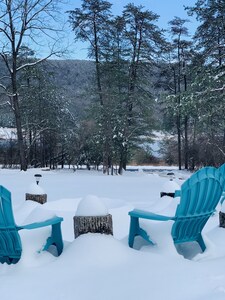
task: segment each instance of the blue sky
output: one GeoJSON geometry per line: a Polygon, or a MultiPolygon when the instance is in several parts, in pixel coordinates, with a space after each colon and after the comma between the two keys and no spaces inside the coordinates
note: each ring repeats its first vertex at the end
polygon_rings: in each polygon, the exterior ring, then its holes
{"type": "MultiPolygon", "coordinates": [[[[160,16],[158,23],[158,27],[166,29],[169,21],[173,19],[174,15],[185,19],[188,18],[190,19],[190,22],[187,27],[188,27],[191,34],[193,34],[197,25],[197,24],[194,18],[189,18],[186,11],[184,10],[184,6],[193,6],[197,0],[132,0],[107,0],[112,3],[112,11],[114,15],[120,14],[122,11],[124,6],[129,3],[133,3],[136,5],[142,5],[147,9],[156,13],[160,16]]],[[[71,54],[70,53],[71,58],[82,59],[86,59],[86,45],[79,43],[74,44],[70,42],[73,40],[73,33],[72,35],[69,28],[68,30],[68,37],[70,46],[71,54]]],[[[63,7],[65,11],[73,9],[77,7],[81,7],[82,0],[67,0],[68,4],[63,7]]]]}

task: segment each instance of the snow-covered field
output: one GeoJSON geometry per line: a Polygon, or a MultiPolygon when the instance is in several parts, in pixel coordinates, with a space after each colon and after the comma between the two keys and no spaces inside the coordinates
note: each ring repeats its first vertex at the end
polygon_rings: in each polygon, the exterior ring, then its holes
{"type": "MultiPolygon", "coordinates": [[[[159,198],[160,192],[167,188],[170,177],[164,172],[127,172],[122,176],[104,176],[101,172],[80,170],[75,172],[69,170],[45,171],[34,169],[24,172],[17,170],[8,170],[0,169],[0,183],[11,191],[15,218],[18,224],[42,220],[55,214],[63,217],[62,230],[64,242],[64,251],[60,257],[56,257],[47,252],[39,252],[50,229],[46,228],[29,231],[21,231],[23,250],[22,259],[15,265],[0,264],[0,300],[71,300],[75,299],[82,300],[143,300],[147,299],[160,300],[214,300],[225,299],[225,229],[219,227],[219,204],[215,214],[210,219],[204,229],[203,236],[208,249],[203,253],[199,253],[191,259],[185,258],[176,251],[170,233],[172,221],[162,222],[143,220],[142,224],[157,244],[156,246],[141,244],[139,239],[136,244],[139,250],[128,248],[127,241],[129,226],[128,211],[135,207],[173,216],[179,199],[167,197],[159,198]],[[89,234],[83,235],[74,240],[73,217],[81,200],[90,195],[97,197],[104,205],[113,218],[113,226],[114,236],[110,236],[98,234],[89,234]],[[35,173],[43,174],[39,186],[47,193],[48,199],[47,203],[43,205],[30,201],[25,201],[25,193],[31,191],[35,173]]],[[[181,185],[190,174],[173,169],[175,176],[169,184],[172,189],[176,184],[181,185]]],[[[190,247],[186,255],[192,256],[197,247],[190,247]]]]}

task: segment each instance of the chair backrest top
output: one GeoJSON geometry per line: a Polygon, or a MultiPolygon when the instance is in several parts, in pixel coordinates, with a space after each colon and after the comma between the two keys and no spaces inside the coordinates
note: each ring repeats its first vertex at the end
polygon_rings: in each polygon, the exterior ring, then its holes
{"type": "Polygon", "coordinates": [[[176,218],[188,216],[187,217],[209,213],[210,214],[214,212],[215,208],[219,201],[221,196],[224,179],[215,167],[205,167],[193,174],[190,178],[185,181],[181,187],[181,199],[180,203],[177,208],[176,214],[176,218]]]}

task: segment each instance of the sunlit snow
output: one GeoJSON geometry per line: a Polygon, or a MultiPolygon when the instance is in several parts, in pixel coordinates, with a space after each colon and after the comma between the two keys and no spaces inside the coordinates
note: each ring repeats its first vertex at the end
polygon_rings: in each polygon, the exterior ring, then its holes
{"type": "MultiPolygon", "coordinates": [[[[127,239],[129,230],[129,219],[128,212],[135,207],[148,210],[166,215],[174,215],[179,198],[174,199],[167,196],[160,198],[161,189],[171,180],[159,169],[146,172],[124,172],[123,176],[105,176],[101,172],[81,170],[75,172],[68,170],[46,171],[38,170],[42,177],[39,184],[48,196],[47,202],[43,205],[30,201],[25,201],[25,195],[35,181],[34,176],[37,170],[30,170],[23,172],[16,170],[0,170],[1,184],[11,191],[14,214],[18,225],[40,220],[56,215],[63,217],[62,230],[64,242],[64,250],[60,257],[56,257],[47,252],[40,251],[49,233],[50,228],[45,228],[28,231],[20,231],[23,247],[22,259],[15,265],[0,264],[0,300],[6,300],[122,300],[144,300],[148,299],[159,300],[221,300],[225,298],[225,229],[219,227],[219,219],[220,203],[217,209],[204,228],[203,235],[207,248],[204,253],[200,253],[196,247],[190,246],[185,254],[189,259],[185,258],[176,251],[170,233],[173,221],[161,222],[146,220],[141,220],[142,225],[156,242],[155,246],[147,245],[140,240],[136,240],[136,250],[128,247],[127,239]],[[92,211],[99,212],[104,208],[112,215],[114,235],[86,234],[74,239],[73,218],[77,212],[77,208],[84,198],[86,203],[82,211],[88,211],[92,206],[92,211]],[[96,198],[100,206],[95,208],[94,203],[96,198]],[[89,199],[92,203],[88,209],[87,205],[89,199]]],[[[173,169],[174,175],[173,183],[179,187],[191,174],[173,169]]]]}

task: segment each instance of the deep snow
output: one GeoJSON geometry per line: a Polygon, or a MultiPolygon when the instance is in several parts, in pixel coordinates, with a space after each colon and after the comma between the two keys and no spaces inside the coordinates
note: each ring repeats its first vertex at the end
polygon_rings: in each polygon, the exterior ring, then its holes
{"type": "MultiPolygon", "coordinates": [[[[142,224],[157,244],[156,246],[147,245],[137,238],[136,245],[139,250],[128,248],[127,241],[129,226],[128,211],[136,207],[167,215],[173,215],[179,200],[168,197],[159,198],[162,188],[166,186],[167,192],[177,184],[181,185],[190,174],[173,169],[175,175],[172,183],[168,183],[170,179],[166,172],[127,172],[122,176],[104,176],[101,172],[80,170],[75,172],[71,170],[44,171],[35,169],[24,172],[17,170],[8,170],[0,169],[0,183],[11,191],[15,218],[18,225],[43,220],[54,215],[63,216],[62,230],[64,242],[64,251],[60,257],[56,257],[47,252],[40,251],[45,239],[48,235],[50,228],[46,228],[29,231],[21,231],[23,251],[21,260],[15,265],[0,264],[0,300],[74,300],[123,300],[148,299],[161,300],[165,299],[174,300],[221,300],[225,298],[225,229],[218,227],[220,206],[218,205],[216,213],[210,219],[204,229],[203,234],[207,247],[205,252],[194,255],[198,247],[190,245],[183,253],[188,257],[195,256],[191,259],[185,258],[176,251],[170,233],[173,221],[163,222],[141,220],[142,224]],[[80,200],[96,199],[112,214],[114,236],[110,236],[98,234],[88,234],[80,236],[74,241],[73,224],[73,217],[76,213],[80,200]],[[43,205],[30,201],[25,201],[25,195],[35,181],[34,176],[38,171],[41,175],[40,188],[48,195],[47,203],[43,205]]],[[[86,202],[83,208],[87,209],[86,202]]],[[[95,209],[92,202],[92,211],[95,209]]]]}

